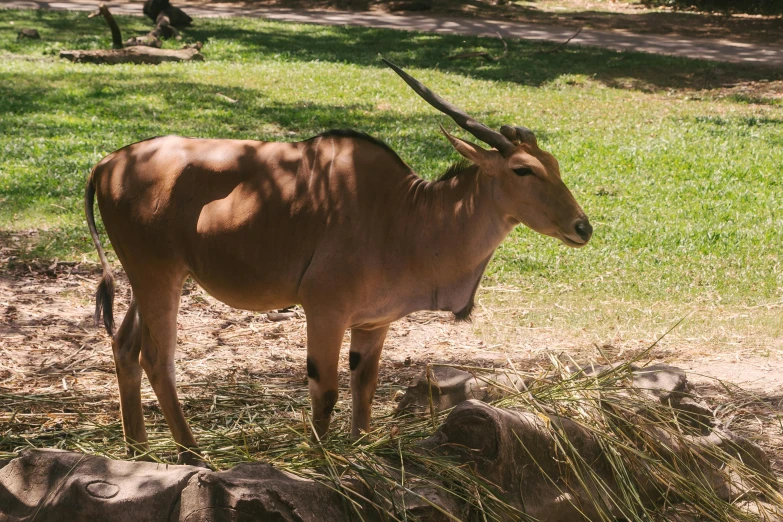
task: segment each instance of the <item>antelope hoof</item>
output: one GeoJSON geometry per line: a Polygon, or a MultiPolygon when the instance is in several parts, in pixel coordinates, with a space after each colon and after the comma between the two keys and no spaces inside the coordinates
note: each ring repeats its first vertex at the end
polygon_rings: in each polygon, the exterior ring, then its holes
{"type": "MultiPolygon", "coordinates": [[[[368,433],[368,432],[362,429],[360,430],[354,431],[352,430],[351,436],[351,440],[355,441],[359,441],[365,439],[365,438],[368,433]]],[[[365,443],[370,441],[366,440],[365,443]]]]}
{"type": "Polygon", "coordinates": [[[131,441],[126,441],[126,454],[128,458],[139,461],[151,462],[154,461],[149,451],[148,443],[135,443],[131,441]]]}
{"type": "Polygon", "coordinates": [[[311,440],[315,443],[319,442],[323,442],[327,440],[329,436],[329,429],[331,418],[331,416],[324,419],[317,420],[317,419],[313,421],[313,430],[311,433],[311,440]]]}
{"type": "Polygon", "coordinates": [[[177,462],[180,465],[186,465],[204,468],[214,471],[214,467],[207,463],[202,457],[197,447],[179,452],[177,462]]]}

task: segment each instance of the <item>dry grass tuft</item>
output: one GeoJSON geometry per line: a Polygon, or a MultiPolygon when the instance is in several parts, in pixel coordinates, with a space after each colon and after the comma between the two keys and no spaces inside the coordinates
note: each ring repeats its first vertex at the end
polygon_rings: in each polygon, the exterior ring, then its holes
{"type": "MultiPolygon", "coordinates": [[[[595,377],[573,372],[554,357],[550,371],[534,380],[526,391],[511,390],[496,406],[535,412],[541,417],[564,416],[576,421],[600,442],[618,488],[615,493],[603,484],[591,463],[584,461],[570,440],[551,423],[551,435],[574,486],[600,487],[594,501],[603,520],[615,520],[619,511],[627,520],[670,520],[675,512],[687,511],[714,522],[756,520],[739,501],[763,501],[783,509],[783,498],[763,475],[724,449],[699,447],[673,452],[671,447],[688,445],[705,427],[684,421],[670,406],[651,402],[647,394],[630,392],[630,363],[621,364],[595,377]],[[704,465],[718,463],[712,471],[733,486],[732,502],[719,498],[709,485],[715,478],[703,472],[704,465]],[[646,501],[650,485],[639,483],[639,476],[647,477],[664,496],[664,504],[654,507],[646,501]]],[[[467,508],[468,516],[481,515],[487,520],[525,519],[524,515],[499,498],[494,487],[451,458],[420,451],[419,443],[434,432],[431,417],[394,417],[390,402],[384,405],[386,414],[375,418],[375,430],[356,443],[347,438],[349,412],[337,410],[333,434],[321,443],[311,443],[307,395],[304,387],[293,388],[284,380],[263,382],[191,383],[183,388],[189,420],[210,464],[221,470],[245,461],[263,461],[301,476],[315,479],[341,491],[353,506],[369,490],[375,494],[368,500],[388,512],[392,520],[406,520],[404,499],[418,494],[412,485],[430,485],[458,498],[467,508]],[[351,484],[364,484],[372,487],[355,489],[351,484]]],[[[7,458],[26,447],[51,447],[76,450],[117,459],[126,458],[120,422],[106,414],[116,403],[91,393],[72,392],[27,395],[2,392],[0,458],[7,458]]],[[[176,453],[159,410],[148,408],[151,452],[144,457],[170,461],[176,453]]],[[[722,401],[721,411],[734,413],[748,404],[748,397],[728,388],[737,402],[722,401]]],[[[478,380],[486,379],[492,370],[472,368],[478,380]]],[[[440,425],[448,411],[434,415],[434,422],[440,425]]],[[[725,424],[739,425],[735,417],[725,424]]]]}

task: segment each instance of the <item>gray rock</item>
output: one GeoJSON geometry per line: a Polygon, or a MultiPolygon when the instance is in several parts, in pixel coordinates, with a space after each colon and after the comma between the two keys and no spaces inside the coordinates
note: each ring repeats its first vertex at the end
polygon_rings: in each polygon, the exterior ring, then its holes
{"type": "Polygon", "coordinates": [[[425,522],[453,522],[455,518],[459,520],[464,520],[461,516],[462,510],[454,495],[447,494],[445,488],[437,488],[433,486],[423,486],[419,487],[413,487],[412,491],[416,494],[406,493],[400,496],[404,498],[404,503],[398,504],[406,506],[407,514],[405,518],[425,522]]]}
{"type": "Polygon", "coordinates": [[[314,481],[299,478],[262,463],[242,463],[228,471],[219,473],[203,472],[193,476],[181,496],[180,522],[268,522],[312,522],[348,520],[344,508],[344,499],[336,491],[314,481]]]}
{"type": "MultiPolygon", "coordinates": [[[[497,400],[509,395],[525,391],[534,380],[529,377],[523,377],[514,372],[506,370],[497,370],[493,373],[487,372],[473,373],[446,366],[431,367],[428,375],[426,370],[412,386],[408,387],[397,408],[397,413],[429,411],[430,406],[437,412],[449,409],[467,400],[473,399],[489,402],[497,400]]],[[[684,399],[688,398],[690,389],[685,372],[677,367],[664,364],[656,364],[642,368],[630,366],[633,388],[647,395],[650,399],[677,407],[684,399]]],[[[567,369],[573,374],[582,373],[588,376],[596,376],[614,369],[617,365],[598,365],[591,364],[583,366],[571,366],[567,369]]],[[[700,402],[701,408],[691,401],[684,410],[692,414],[694,419],[707,421],[702,415],[710,410],[700,402]]]]}
{"type": "Polygon", "coordinates": [[[103,520],[136,522],[177,520],[179,516],[179,498],[190,477],[202,470],[198,467],[165,465],[156,463],[117,461],[79,453],[48,449],[24,450],[19,458],[14,459],[0,470],[0,521],[19,522],[34,520],[38,522],[52,521],[103,520]]]}
{"type": "MultiPolygon", "coordinates": [[[[682,369],[662,363],[640,367],[636,365],[629,365],[632,377],[632,387],[645,392],[652,398],[657,399],[661,402],[676,400],[686,395],[689,390],[686,373],[682,369]]],[[[581,366],[568,366],[569,371],[573,374],[582,373],[587,376],[597,376],[615,369],[621,365],[617,364],[605,365],[588,364],[581,366]]]]}
{"type": "Polygon", "coordinates": [[[407,389],[397,408],[397,413],[423,411],[429,411],[431,402],[433,409],[437,412],[449,409],[464,401],[472,399],[484,401],[493,401],[509,394],[524,390],[526,383],[522,378],[510,372],[500,371],[495,373],[483,372],[475,374],[446,366],[435,366],[430,369],[429,378],[426,371],[420,376],[415,384],[407,389]]]}
{"type": "MultiPolygon", "coordinates": [[[[476,400],[468,400],[456,406],[435,434],[422,445],[425,449],[458,457],[463,462],[471,463],[480,476],[498,487],[498,495],[509,504],[535,518],[549,522],[589,521],[602,519],[601,503],[605,514],[615,517],[622,515],[614,500],[623,496],[602,446],[593,433],[569,418],[496,408],[476,400]],[[566,460],[582,463],[581,480],[575,479],[572,466],[562,465],[566,460]]],[[[644,448],[652,438],[657,440],[661,458],[671,459],[671,464],[687,462],[696,467],[692,476],[724,501],[733,501],[742,493],[756,490],[755,484],[744,484],[726,462],[735,459],[773,487],[777,484],[766,453],[752,442],[729,432],[715,429],[705,436],[677,434],[661,429],[638,414],[629,414],[628,424],[639,437],[639,449],[644,448]]],[[[644,504],[651,506],[661,502],[672,493],[649,477],[643,466],[628,466],[625,473],[635,482],[644,504]]]]}
{"type": "Polygon", "coordinates": [[[718,422],[714,415],[714,411],[703,401],[694,397],[686,396],[672,405],[678,414],[678,421],[692,428],[700,430],[703,435],[707,435],[717,426],[718,422]]]}
{"type": "Polygon", "coordinates": [[[688,386],[686,373],[682,369],[672,366],[664,364],[655,364],[643,368],[633,367],[633,387],[637,389],[645,391],[663,403],[668,402],[675,402],[685,396],[688,391],[688,386]]]}
{"type": "Polygon", "coordinates": [[[471,373],[445,366],[438,366],[429,369],[429,375],[426,369],[414,385],[409,387],[399,404],[397,408],[397,412],[418,411],[425,411],[429,409],[431,403],[436,412],[450,408],[468,399],[476,399],[483,400],[487,394],[480,388],[478,381],[471,373]]]}
{"type": "Polygon", "coordinates": [[[436,434],[425,442],[425,446],[437,451],[457,456],[463,461],[472,463],[478,474],[499,487],[499,496],[506,502],[530,516],[549,522],[568,522],[584,520],[601,520],[600,516],[588,499],[605,498],[603,487],[616,491],[616,485],[602,457],[602,450],[590,433],[571,420],[557,417],[542,418],[535,414],[495,408],[476,400],[469,400],[457,406],[449,415],[436,434]],[[587,484],[587,488],[571,482],[563,469],[548,423],[555,424],[594,470],[604,483],[587,484]]]}

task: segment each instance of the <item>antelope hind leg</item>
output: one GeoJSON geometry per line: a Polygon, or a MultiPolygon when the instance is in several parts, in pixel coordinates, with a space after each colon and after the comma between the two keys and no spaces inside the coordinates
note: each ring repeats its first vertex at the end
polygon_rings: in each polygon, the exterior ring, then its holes
{"type": "Polygon", "coordinates": [[[142,370],[139,360],[139,356],[141,348],[143,324],[137,309],[136,301],[132,298],[129,308],[119,329],[112,341],[112,346],[120,397],[121,413],[124,435],[129,455],[138,455],[148,451],[147,435],[145,427],[140,394],[142,370]]]}
{"type": "Polygon", "coordinates": [[[388,330],[389,324],[372,330],[352,329],[349,361],[351,373],[352,417],[351,433],[354,438],[358,438],[362,432],[368,432],[370,428],[371,406],[377,386],[379,363],[384,341],[388,330]]]}
{"type": "Polygon", "coordinates": [[[147,375],[173,437],[180,449],[179,462],[183,464],[203,465],[195,439],[188,425],[178,399],[175,380],[176,321],[182,284],[184,283],[184,276],[152,287],[148,292],[137,292],[136,296],[139,303],[139,310],[143,320],[141,351],[141,365],[147,375]]]}

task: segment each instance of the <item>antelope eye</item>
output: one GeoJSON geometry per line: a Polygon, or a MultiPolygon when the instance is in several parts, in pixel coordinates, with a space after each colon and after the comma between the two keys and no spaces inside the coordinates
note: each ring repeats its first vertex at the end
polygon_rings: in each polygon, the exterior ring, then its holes
{"type": "Polygon", "coordinates": [[[533,171],[531,168],[527,167],[519,167],[521,168],[517,168],[513,169],[514,173],[519,176],[526,176],[533,175],[533,171]]]}

